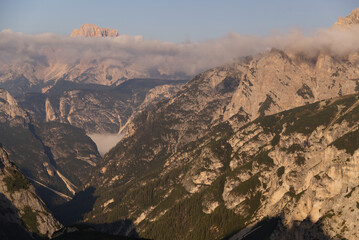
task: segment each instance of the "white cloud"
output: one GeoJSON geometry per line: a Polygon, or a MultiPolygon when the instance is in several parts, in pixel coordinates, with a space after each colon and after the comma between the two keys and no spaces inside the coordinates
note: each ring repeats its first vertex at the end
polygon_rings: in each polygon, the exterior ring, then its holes
{"type": "Polygon", "coordinates": [[[118,143],[124,136],[124,134],[109,134],[105,133],[107,134],[88,134],[89,137],[96,143],[98,150],[102,157],[106,153],[118,143]]]}
{"type": "Polygon", "coordinates": [[[8,64],[20,65],[24,63],[38,64],[45,66],[55,62],[64,63],[70,66],[91,62],[100,63],[104,61],[112,61],[121,68],[129,68],[150,75],[154,72],[171,75],[179,73],[191,76],[209,68],[229,62],[237,58],[258,53],[270,48],[285,49],[313,56],[320,51],[325,51],[330,54],[342,56],[354,51],[359,51],[359,27],[348,31],[336,29],[321,29],[310,36],[306,36],[296,29],[285,35],[255,36],[245,36],[235,33],[230,33],[219,39],[193,43],[174,43],[152,40],[147,40],[140,36],[122,36],[113,39],[109,38],[96,39],[84,38],[73,38],[52,34],[27,35],[6,30],[0,32],[0,64],[8,64]]]}

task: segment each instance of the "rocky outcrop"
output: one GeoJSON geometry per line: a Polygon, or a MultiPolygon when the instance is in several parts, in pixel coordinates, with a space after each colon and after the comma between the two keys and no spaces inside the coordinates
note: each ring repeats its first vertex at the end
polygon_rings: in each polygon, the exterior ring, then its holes
{"type": "Polygon", "coordinates": [[[57,118],[54,111],[49,99],[47,98],[46,97],[45,106],[46,118],[46,122],[53,121],[57,119],[57,118]]]}
{"type": "Polygon", "coordinates": [[[29,95],[20,100],[19,104],[29,112],[30,116],[38,121],[66,123],[83,129],[88,133],[117,133],[125,129],[127,121],[138,112],[144,110],[153,104],[174,95],[183,85],[185,81],[177,81],[153,79],[133,79],[128,80],[116,87],[94,86],[84,84],[78,85],[72,84],[69,88],[65,85],[70,83],[65,81],[60,81],[56,84],[44,94],[39,94],[29,95]]]}
{"type": "Polygon", "coordinates": [[[355,62],[358,57],[356,54],[347,57],[354,60],[354,62],[347,64],[343,62],[339,62],[332,56],[322,53],[313,58],[305,58],[299,55],[292,55],[291,53],[273,50],[262,56],[255,57],[246,64],[239,64],[233,66],[230,72],[235,72],[240,75],[242,80],[239,85],[230,102],[223,113],[225,119],[229,119],[241,110],[248,114],[252,120],[261,115],[266,115],[317,101],[322,99],[354,93],[357,85],[357,73],[351,64],[355,62]]]}
{"type": "Polygon", "coordinates": [[[108,28],[100,28],[96,25],[95,24],[85,23],[87,24],[83,24],[80,29],[75,28],[70,35],[70,37],[114,37],[118,37],[119,35],[118,31],[114,29],[108,28]]]}
{"type": "Polygon", "coordinates": [[[0,89],[0,122],[11,122],[11,124],[15,124],[16,123],[21,122],[21,118],[23,123],[28,121],[28,119],[25,111],[19,107],[17,101],[13,98],[9,92],[3,89],[0,89]]]}
{"type": "Polygon", "coordinates": [[[6,151],[0,146],[0,192],[1,210],[0,221],[2,226],[0,230],[0,237],[3,233],[6,240],[9,236],[22,238],[20,239],[27,239],[26,236],[30,239],[34,236],[38,236],[38,235],[50,237],[53,233],[61,227],[61,225],[51,214],[43,202],[37,195],[34,188],[31,184],[8,158],[6,151]],[[3,228],[3,226],[8,226],[8,229],[3,228]],[[27,236],[26,232],[30,233],[27,236]]]}
{"type": "MultiPolygon", "coordinates": [[[[143,110],[147,107],[160,101],[164,99],[170,98],[171,96],[175,95],[175,93],[179,91],[183,85],[184,84],[178,83],[180,84],[167,84],[159,86],[157,86],[149,90],[145,97],[145,98],[141,104],[140,109],[143,110]]],[[[172,82],[175,83],[177,82],[172,82]]]]}
{"type": "Polygon", "coordinates": [[[358,8],[354,10],[353,10],[351,14],[344,18],[340,17],[339,16],[338,21],[332,26],[335,27],[345,29],[349,29],[353,27],[358,25],[359,23],[359,8],[358,8]]]}

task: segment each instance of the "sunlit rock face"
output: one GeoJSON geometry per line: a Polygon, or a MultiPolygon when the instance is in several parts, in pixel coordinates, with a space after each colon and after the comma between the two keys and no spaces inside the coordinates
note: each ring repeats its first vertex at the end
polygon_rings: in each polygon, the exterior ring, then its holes
{"type": "Polygon", "coordinates": [[[96,25],[95,24],[85,23],[87,24],[83,24],[80,29],[75,28],[70,35],[70,37],[118,37],[119,35],[118,31],[116,29],[106,28],[100,28],[96,25]]]}
{"type": "Polygon", "coordinates": [[[0,89],[0,122],[12,121],[11,122],[12,124],[20,119],[22,119],[26,121],[28,121],[26,114],[26,112],[19,107],[17,102],[9,92],[4,89],[0,89]]]}
{"type": "MultiPolygon", "coordinates": [[[[171,98],[142,112],[129,123],[127,136],[100,161],[90,183],[101,187],[97,189],[99,198],[88,218],[105,219],[109,213],[117,214],[123,202],[134,204],[126,217],[134,219],[139,231],[156,240],[160,236],[148,229],[157,228],[172,216],[177,216],[176,207],[167,207],[177,203],[183,206],[194,206],[192,202],[200,202],[204,220],[208,214],[227,216],[231,213],[235,214],[231,220],[240,222],[240,217],[246,217],[245,225],[258,222],[266,216],[276,217],[283,214],[283,225],[290,230],[294,222],[308,219],[315,222],[324,221],[325,214],[332,210],[338,216],[342,206],[333,206],[330,199],[335,198],[342,202],[348,200],[345,196],[358,184],[357,179],[348,179],[356,170],[356,154],[345,154],[344,150],[332,146],[333,142],[355,130],[357,125],[349,126],[343,119],[351,120],[348,114],[356,115],[357,98],[344,99],[344,95],[357,94],[358,74],[358,56],[354,53],[342,59],[324,52],[312,57],[274,49],[255,57],[243,59],[234,64],[213,68],[196,76],[171,98]],[[142,203],[134,197],[149,189],[155,195],[142,203]],[[113,189],[120,188],[125,184],[129,184],[131,190],[123,190],[123,198],[116,200],[113,189]],[[265,116],[285,111],[273,119],[265,116]],[[149,172],[148,179],[140,179],[144,171],[149,172]],[[264,118],[263,122],[248,124],[258,118],[264,118]],[[344,174],[333,170],[337,167],[348,172],[344,174]],[[114,202],[103,208],[103,204],[113,198],[114,202]],[[323,99],[328,100],[309,105],[323,99]],[[276,123],[282,126],[275,129],[276,123]],[[336,182],[330,179],[341,179],[336,182]],[[347,171],[347,166],[353,164],[347,171]]],[[[353,197],[347,201],[346,217],[354,220],[355,202],[353,197]]],[[[223,238],[229,233],[221,223],[214,223],[223,238]]],[[[329,230],[337,223],[331,222],[324,228],[331,237],[339,232],[329,230]]],[[[341,235],[350,236],[354,226],[347,223],[348,232],[341,235]]],[[[342,217],[334,217],[339,221],[343,221],[342,217]]],[[[213,235],[212,239],[219,238],[213,235]]]]}
{"type": "Polygon", "coordinates": [[[353,10],[351,14],[344,18],[340,17],[339,17],[337,22],[335,23],[333,27],[336,27],[345,29],[349,29],[359,24],[359,8],[353,10]]]}

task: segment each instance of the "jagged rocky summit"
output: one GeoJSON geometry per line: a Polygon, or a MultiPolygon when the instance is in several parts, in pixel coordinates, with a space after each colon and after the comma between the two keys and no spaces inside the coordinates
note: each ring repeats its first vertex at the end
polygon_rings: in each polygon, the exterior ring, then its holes
{"type": "Polygon", "coordinates": [[[343,17],[339,17],[337,22],[334,24],[334,28],[335,27],[346,29],[349,29],[359,24],[359,8],[353,10],[351,14],[344,18],[343,17]]]}
{"type": "MultiPolygon", "coordinates": [[[[104,109],[107,100],[93,91],[85,92],[81,90],[62,91],[56,99],[51,93],[56,87],[50,88],[47,95],[40,95],[39,104],[26,105],[27,101],[17,102],[5,91],[0,92],[0,127],[12,134],[16,130],[29,135],[28,139],[36,139],[37,147],[29,146],[27,152],[40,151],[33,159],[44,159],[36,162],[36,169],[28,169],[38,174],[38,179],[52,184],[57,182],[57,187],[71,193],[78,192],[87,181],[86,176],[92,176],[88,186],[95,187],[93,207],[84,216],[83,221],[100,225],[125,219],[132,220],[141,236],[157,239],[218,239],[235,234],[231,239],[249,239],[269,223],[275,222],[266,234],[272,239],[319,239],[335,238],[358,239],[359,180],[358,176],[359,166],[359,94],[359,55],[355,52],[339,58],[324,51],[313,57],[274,49],[260,55],[243,59],[233,64],[215,68],[198,75],[168,99],[148,108],[146,104],[172,86],[151,89],[125,98],[127,104],[134,100],[132,106],[142,110],[129,121],[127,136],[102,159],[90,162],[76,152],[65,158],[62,145],[80,142],[76,139],[64,140],[58,149],[60,127],[69,128],[67,124],[96,125],[100,129],[114,121],[113,130],[123,126],[123,119],[132,118],[130,109],[123,112],[125,117],[121,120],[117,111],[113,111],[107,120],[92,118],[95,108],[98,116],[106,116],[107,110],[100,114],[97,109],[104,109]],[[79,164],[84,174],[64,176],[79,164]],[[26,114],[40,113],[41,118],[30,119],[26,114]],[[32,130],[30,121],[43,122],[32,130]],[[83,113],[95,121],[89,123],[83,113]],[[53,154],[43,154],[50,148],[53,154]]],[[[16,137],[11,141],[3,135],[4,143],[12,159],[23,169],[28,158],[11,144],[19,141],[16,137]]],[[[356,11],[340,22],[355,23],[356,11]]],[[[122,102],[115,106],[107,105],[107,109],[120,109],[122,102]]],[[[82,138],[83,146],[92,147],[88,140],[82,138]]],[[[97,153],[92,151],[83,154],[97,153]]]]}
{"type": "Polygon", "coordinates": [[[94,24],[86,23],[87,24],[83,24],[80,29],[75,28],[70,35],[70,37],[112,37],[110,38],[118,37],[119,35],[118,31],[116,29],[108,28],[101,28],[94,24]]]}

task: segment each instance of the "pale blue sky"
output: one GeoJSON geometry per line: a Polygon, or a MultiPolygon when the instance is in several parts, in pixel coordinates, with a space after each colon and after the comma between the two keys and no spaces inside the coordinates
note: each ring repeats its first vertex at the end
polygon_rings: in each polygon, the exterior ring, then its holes
{"type": "Polygon", "coordinates": [[[111,27],[119,30],[119,34],[142,35],[148,39],[153,39],[176,42],[182,42],[187,40],[198,41],[217,38],[225,35],[231,31],[246,35],[266,35],[274,31],[284,32],[293,27],[301,29],[306,32],[319,28],[329,28],[339,16],[345,17],[354,9],[359,7],[359,0],[228,0],[215,1],[209,0],[103,0],[99,1],[91,0],[0,0],[0,30],[11,29],[16,32],[35,33],[53,32],[59,34],[69,35],[74,28],[78,28],[84,23],[93,23],[103,27],[111,27]]]}

